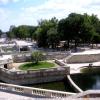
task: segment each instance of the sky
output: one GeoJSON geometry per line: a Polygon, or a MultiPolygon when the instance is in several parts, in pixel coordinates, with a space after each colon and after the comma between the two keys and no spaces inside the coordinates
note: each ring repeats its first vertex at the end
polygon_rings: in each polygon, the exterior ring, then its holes
{"type": "Polygon", "coordinates": [[[71,13],[78,13],[82,14],[84,13],[88,13],[89,15],[94,14],[98,16],[99,19],[100,17],[100,0],[0,0],[0,29],[3,31],[8,31],[11,25],[19,26],[20,25],[38,25],[38,21],[42,19],[52,19],[50,18],[55,17],[60,20],[60,19],[65,18],[71,13]]]}

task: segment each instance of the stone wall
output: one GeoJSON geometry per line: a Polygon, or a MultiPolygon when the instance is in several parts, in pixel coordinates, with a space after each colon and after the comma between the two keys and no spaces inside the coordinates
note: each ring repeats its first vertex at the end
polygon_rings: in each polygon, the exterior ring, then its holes
{"type": "Polygon", "coordinates": [[[56,67],[58,68],[46,69],[34,70],[24,71],[20,71],[12,72],[7,69],[3,68],[0,68],[0,79],[5,82],[15,84],[33,84],[46,82],[59,81],[65,78],[63,77],[66,77],[67,73],[68,75],[70,71],[69,67],[56,67]]]}
{"type": "Polygon", "coordinates": [[[87,54],[85,55],[72,55],[68,60],[67,58],[67,63],[71,64],[72,63],[89,63],[96,62],[100,61],[100,54],[87,54]]]}
{"type": "Polygon", "coordinates": [[[56,59],[55,58],[55,63],[61,66],[65,66],[65,63],[60,61],[56,59]]]}
{"type": "MultiPolygon", "coordinates": [[[[45,59],[49,60],[60,59],[66,58],[68,56],[67,52],[49,52],[45,53],[45,59]]],[[[14,62],[21,62],[30,61],[31,59],[31,53],[28,52],[24,53],[26,52],[23,53],[13,54],[13,58],[14,62]]]]}
{"type": "Polygon", "coordinates": [[[58,52],[60,53],[53,53],[49,54],[51,53],[46,54],[46,58],[47,60],[52,59],[63,59],[67,57],[69,55],[66,53],[62,53],[58,52]]]}
{"type": "Polygon", "coordinates": [[[30,61],[31,61],[31,53],[20,53],[13,55],[13,61],[17,63],[21,62],[30,61]]]}

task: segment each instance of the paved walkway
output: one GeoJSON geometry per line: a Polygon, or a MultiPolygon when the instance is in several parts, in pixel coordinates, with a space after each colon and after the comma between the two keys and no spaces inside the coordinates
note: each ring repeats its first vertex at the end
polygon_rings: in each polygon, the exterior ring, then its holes
{"type": "Polygon", "coordinates": [[[16,93],[11,93],[0,91],[0,100],[36,100],[40,99],[34,96],[35,97],[32,97],[22,95],[14,94],[16,93]]]}
{"type": "MultiPolygon", "coordinates": [[[[85,66],[89,66],[90,63],[78,63],[76,64],[68,64],[66,65],[70,66],[71,72],[70,71],[71,74],[76,73],[82,73],[80,72],[80,68],[81,68],[85,66]]],[[[100,67],[100,62],[94,62],[93,61],[92,66],[96,66],[100,67]]]]}
{"type": "Polygon", "coordinates": [[[73,55],[79,55],[92,54],[100,54],[100,49],[91,49],[89,50],[83,51],[83,52],[71,53],[73,55]]]}
{"type": "MultiPolygon", "coordinates": [[[[89,66],[90,63],[77,63],[73,64],[65,64],[70,67],[71,70],[70,71],[71,74],[78,73],[82,73],[80,72],[80,68],[81,68],[85,66],[89,66]]],[[[94,54],[100,54],[100,49],[91,49],[93,50],[88,50],[83,52],[73,53],[71,54],[74,55],[81,55],[94,54]]],[[[92,66],[98,66],[99,67],[100,66],[100,62],[92,62],[92,66]]],[[[80,57],[80,59],[81,59],[81,58],[80,57]]]]}

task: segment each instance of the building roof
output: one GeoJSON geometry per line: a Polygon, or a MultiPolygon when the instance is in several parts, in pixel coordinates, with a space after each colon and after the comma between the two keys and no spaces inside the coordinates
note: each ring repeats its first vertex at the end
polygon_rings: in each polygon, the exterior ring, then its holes
{"type": "Polygon", "coordinates": [[[0,58],[0,60],[3,60],[12,59],[12,55],[1,55],[0,58]]]}
{"type": "Polygon", "coordinates": [[[4,43],[6,40],[6,38],[0,38],[0,43],[4,43]]]}
{"type": "Polygon", "coordinates": [[[33,44],[34,43],[22,40],[14,40],[15,44],[18,46],[32,46],[33,44]]]}

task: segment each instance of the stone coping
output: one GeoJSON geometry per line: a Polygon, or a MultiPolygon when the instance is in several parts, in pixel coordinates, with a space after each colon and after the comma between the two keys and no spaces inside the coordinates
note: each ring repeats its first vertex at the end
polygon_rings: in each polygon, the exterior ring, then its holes
{"type": "Polygon", "coordinates": [[[75,90],[81,93],[82,92],[84,91],[80,88],[79,88],[77,84],[75,84],[75,82],[71,79],[70,75],[67,75],[67,77],[70,83],[74,88],[75,90]]]}

